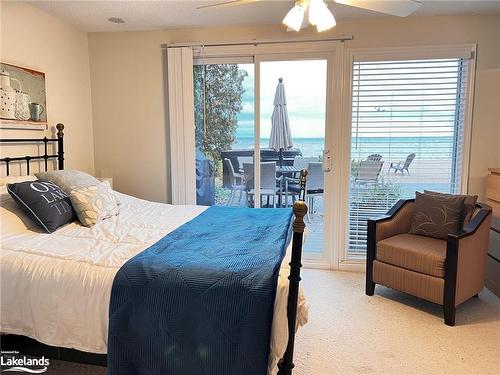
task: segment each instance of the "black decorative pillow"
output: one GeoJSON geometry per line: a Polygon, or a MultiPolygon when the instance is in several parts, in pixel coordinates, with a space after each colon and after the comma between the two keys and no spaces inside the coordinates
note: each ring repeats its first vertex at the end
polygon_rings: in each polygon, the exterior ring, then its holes
{"type": "Polygon", "coordinates": [[[465,197],[461,196],[452,196],[416,193],[414,213],[410,230],[410,234],[415,234],[442,239],[446,239],[449,234],[459,234],[461,230],[462,218],[462,213],[465,197]]]}
{"type": "Polygon", "coordinates": [[[42,228],[49,233],[53,232],[59,227],[74,220],[76,215],[68,195],[56,185],[50,182],[36,181],[29,181],[20,183],[8,184],[7,189],[13,199],[32,220],[42,228]]]}

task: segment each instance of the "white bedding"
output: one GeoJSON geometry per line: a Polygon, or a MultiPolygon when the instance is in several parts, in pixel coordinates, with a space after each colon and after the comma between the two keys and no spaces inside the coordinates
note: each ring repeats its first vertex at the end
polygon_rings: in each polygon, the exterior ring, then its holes
{"type": "MultiPolygon", "coordinates": [[[[91,228],[83,227],[76,222],[67,225],[50,234],[42,233],[26,218],[20,219],[19,211],[8,195],[2,194],[0,279],[1,283],[0,332],[29,336],[49,345],[71,348],[94,353],[107,353],[108,310],[112,283],[117,271],[126,261],[148,247],[167,234],[204,211],[206,206],[176,206],[151,202],[117,193],[121,203],[120,214],[91,228]]],[[[275,374],[277,362],[285,352],[288,336],[286,310],[288,287],[288,254],[281,267],[274,310],[269,368],[268,374],[275,374]]],[[[308,307],[302,291],[299,296],[298,325],[307,323],[308,307]]]]}

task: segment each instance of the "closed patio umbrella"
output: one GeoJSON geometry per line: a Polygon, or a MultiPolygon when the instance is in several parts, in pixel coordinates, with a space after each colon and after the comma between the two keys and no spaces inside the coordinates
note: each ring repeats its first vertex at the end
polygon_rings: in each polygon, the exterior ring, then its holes
{"type": "Polygon", "coordinates": [[[283,150],[291,148],[293,145],[287,110],[285,93],[283,79],[279,77],[279,82],[277,87],[273,104],[274,104],[274,109],[272,115],[272,125],[269,144],[269,147],[279,152],[279,165],[282,166],[283,158],[283,150]]]}

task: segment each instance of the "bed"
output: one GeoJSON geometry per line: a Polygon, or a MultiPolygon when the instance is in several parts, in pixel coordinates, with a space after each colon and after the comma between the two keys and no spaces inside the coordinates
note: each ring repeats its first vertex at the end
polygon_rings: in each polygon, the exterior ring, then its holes
{"type": "MultiPolygon", "coordinates": [[[[121,204],[120,214],[91,228],[84,227],[75,222],[66,225],[50,235],[43,234],[26,219],[8,195],[2,194],[1,286],[2,290],[0,331],[4,334],[2,338],[2,351],[9,346],[26,354],[45,354],[51,358],[105,365],[108,340],[108,319],[110,296],[115,275],[123,264],[165,236],[204,212],[208,208],[203,206],[176,206],[146,201],[120,193],[116,193],[121,204]]],[[[293,352],[295,329],[307,322],[308,307],[303,294],[298,285],[300,280],[300,262],[304,224],[302,219],[307,209],[302,201],[298,201],[294,210],[296,218],[293,224],[293,237],[279,271],[271,332],[268,374],[291,374],[293,367],[293,352]]],[[[43,142],[45,149],[44,155],[35,157],[3,158],[8,174],[10,164],[17,161],[26,162],[28,175],[30,162],[40,159],[47,171],[51,157],[56,159],[58,169],[64,169],[63,136],[63,125],[58,123],[57,139],[2,140],[2,142],[43,142]],[[58,154],[48,155],[46,146],[49,142],[57,142],[58,154]]]]}

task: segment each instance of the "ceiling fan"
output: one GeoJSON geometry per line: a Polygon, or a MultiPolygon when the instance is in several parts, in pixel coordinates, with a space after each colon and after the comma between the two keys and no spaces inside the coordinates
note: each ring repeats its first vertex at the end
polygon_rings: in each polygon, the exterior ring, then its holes
{"type": "MultiPolygon", "coordinates": [[[[297,0],[294,6],[283,19],[283,23],[288,27],[288,31],[299,31],[304,28],[308,27],[309,24],[316,26],[319,32],[327,30],[335,26],[336,22],[334,17],[324,0],[297,0]]],[[[334,0],[334,2],[341,4],[395,16],[404,17],[409,15],[421,6],[421,0],[334,0]]],[[[239,5],[263,1],[261,0],[229,0],[197,7],[199,9],[239,5]]]]}

